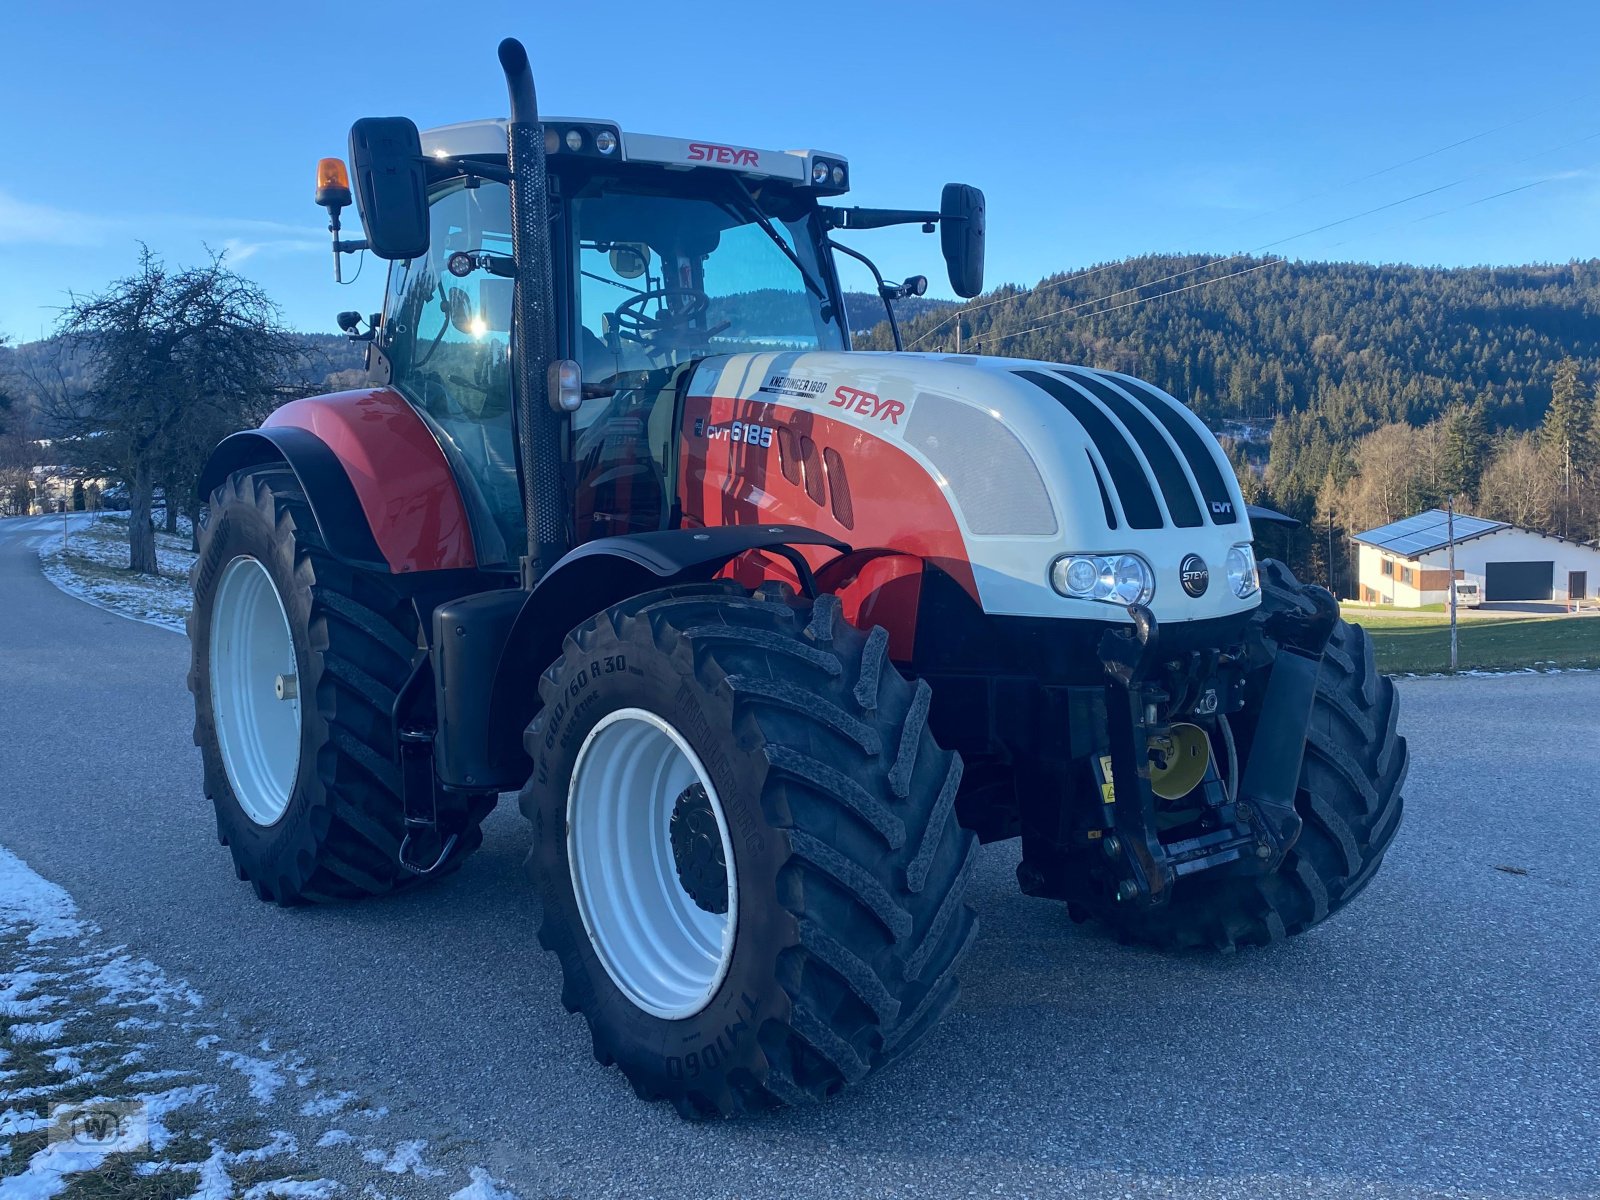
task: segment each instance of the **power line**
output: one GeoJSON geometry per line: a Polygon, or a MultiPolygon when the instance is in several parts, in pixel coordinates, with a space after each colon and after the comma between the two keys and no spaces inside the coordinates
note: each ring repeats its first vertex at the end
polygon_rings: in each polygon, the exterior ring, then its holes
{"type": "MultiPolygon", "coordinates": [[[[1072,314],[1084,308],[1161,283],[1184,277],[1215,266],[1227,264],[1260,252],[1358,220],[1449,189],[1508,167],[1515,166],[1550,153],[1600,137],[1600,130],[1541,150],[1524,157],[1483,169],[1449,182],[1422,190],[1402,198],[1384,203],[1364,210],[1260,245],[1246,251],[1222,258],[1218,258],[1170,275],[1109,294],[1082,302],[1029,319],[1037,321],[1046,318],[1072,314]]],[[[1445,209],[1430,216],[1437,216],[1518,191],[1555,179],[1556,175],[1518,187],[1495,195],[1445,209]]],[[[1119,305],[1101,312],[1117,311],[1130,305],[1119,305]]],[[[996,340],[991,336],[976,339],[978,343],[996,340]]],[[[1179,288],[1159,295],[1169,295],[1189,288],[1179,288]]],[[[1030,293],[1021,293],[1004,299],[1018,299],[1030,293]]],[[[1230,274],[1217,278],[1230,278],[1230,274]]],[[[1232,274],[1246,273],[1241,271],[1232,274]]]]}
{"type": "Polygon", "coordinates": [[[1258,216],[1259,219],[1271,216],[1312,200],[1320,199],[1361,183],[1377,178],[1524,123],[1537,117],[1583,100],[1591,99],[1596,93],[1591,92],[1568,98],[1515,119],[1379,169],[1350,179],[1322,190],[1298,198],[1258,216]]]}
{"type": "MultiPolygon", "coordinates": [[[[1125,309],[1148,301],[1160,299],[1181,292],[1194,289],[1268,267],[1281,264],[1289,260],[1278,258],[1214,278],[1162,292],[1152,296],[1143,297],[1091,314],[1097,316],[1125,309]]],[[[1406,224],[1413,224],[1432,219],[1452,212],[1471,207],[1526,190],[1562,178],[1561,174],[1550,176],[1456,205],[1389,227],[1398,228],[1406,224]]],[[[975,339],[975,345],[981,345],[986,341],[992,344],[1020,335],[1038,331],[1061,322],[1055,321],[1046,321],[1025,329],[1012,331],[992,336],[975,339]]],[[[1227,260],[1219,260],[1207,265],[1216,265],[1227,260]]],[[[1151,283],[1140,286],[1151,286],[1151,283]]]]}
{"type": "MultiPolygon", "coordinates": [[[[1595,94],[1591,92],[1570,98],[1501,124],[1290,202],[1257,217],[1261,219],[1438,155],[1505,130],[1595,94]]],[[[1235,261],[1248,255],[1364,217],[1469,181],[1498,168],[1490,167],[1459,179],[1365,211],[1211,262],[1164,278],[1168,280],[1190,274],[1221,262],[1235,261]]],[[[1008,301],[1021,299],[1046,287],[1058,286],[1105,272],[1123,264],[1112,262],[1058,279],[1046,279],[1028,289],[957,309],[915,338],[907,348],[913,349],[962,317],[1008,301]]],[[[1598,132],[1539,152],[1501,166],[1509,166],[1600,136],[1598,132]]],[[[1118,292],[1099,299],[1110,299],[1125,292],[1118,292]]],[[[1057,312],[1071,312],[1082,305],[1057,312]]],[[[1146,287],[1166,280],[1154,280],[1146,287]]]]}
{"type": "MultiPolygon", "coordinates": [[[[1201,287],[1284,263],[1287,259],[1275,258],[1210,279],[1200,281],[1150,296],[1138,298],[1102,311],[1093,315],[1104,315],[1143,303],[1201,287]]],[[[975,345],[992,344],[1046,328],[1061,322],[1057,321],[1046,321],[1027,328],[975,339],[975,345]]]]}
{"type": "MultiPolygon", "coordinates": [[[[1565,178],[1566,174],[1554,174],[1470,201],[1387,226],[1372,233],[1384,233],[1416,224],[1526,190],[1565,178]]],[[[1351,238],[1330,245],[1330,249],[1347,245],[1351,238]]]]}

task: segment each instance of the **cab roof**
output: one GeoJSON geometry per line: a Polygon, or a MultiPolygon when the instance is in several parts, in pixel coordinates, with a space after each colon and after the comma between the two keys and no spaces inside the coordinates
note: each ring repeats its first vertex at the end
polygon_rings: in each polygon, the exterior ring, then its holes
{"type": "MultiPolygon", "coordinates": [[[[593,118],[542,117],[553,146],[552,155],[580,154],[587,158],[601,157],[593,147],[595,134],[606,129],[618,138],[617,156],[619,161],[651,163],[679,169],[710,168],[734,171],[751,177],[783,179],[832,194],[848,189],[848,163],[842,156],[817,150],[779,151],[623,131],[615,123],[593,118]],[[578,131],[583,149],[570,151],[565,140],[570,130],[578,131]]],[[[504,157],[507,150],[507,119],[490,118],[446,125],[421,132],[424,154],[439,158],[504,157]]]]}

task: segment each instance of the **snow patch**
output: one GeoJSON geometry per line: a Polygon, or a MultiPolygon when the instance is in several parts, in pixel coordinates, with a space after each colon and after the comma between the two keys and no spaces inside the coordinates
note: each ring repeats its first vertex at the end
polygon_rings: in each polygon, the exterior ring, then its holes
{"type": "Polygon", "coordinates": [[[226,1050],[218,1053],[218,1061],[245,1076],[252,1096],[263,1105],[271,1102],[276,1094],[288,1081],[275,1062],[257,1058],[239,1052],[226,1050]]]}
{"type": "Polygon", "coordinates": [[[355,1138],[345,1130],[339,1129],[330,1129],[321,1136],[316,1143],[317,1148],[327,1148],[355,1142],[355,1138]]]}
{"type": "Polygon", "coordinates": [[[133,1073],[126,1077],[126,1082],[131,1085],[139,1085],[191,1075],[195,1072],[173,1069],[164,1069],[133,1073]]]}
{"type": "MultiPolygon", "coordinates": [[[[7,1200],[47,1200],[67,1189],[69,1176],[99,1169],[113,1151],[103,1146],[87,1146],[65,1141],[50,1144],[33,1155],[24,1171],[7,1178],[0,1192],[7,1200]]],[[[150,1148],[160,1151],[172,1137],[160,1122],[162,1117],[175,1110],[208,1098],[215,1089],[207,1087],[191,1087],[143,1097],[148,1124],[150,1148]]]]}
{"type": "Polygon", "coordinates": [[[299,1109],[300,1115],[308,1117],[327,1116],[340,1112],[350,1101],[356,1099],[356,1093],[349,1091],[342,1091],[330,1094],[319,1091],[314,1098],[305,1102],[299,1109]]]}
{"type": "Polygon", "coordinates": [[[421,1154],[427,1143],[421,1139],[399,1142],[388,1154],[382,1150],[370,1150],[363,1152],[363,1161],[375,1165],[381,1165],[382,1170],[391,1174],[403,1174],[410,1173],[423,1178],[443,1176],[444,1172],[425,1163],[421,1154]]]}
{"type": "Polygon", "coordinates": [[[123,1007],[152,1007],[165,1014],[171,1005],[181,1005],[192,1011],[202,1007],[204,998],[186,983],[169,981],[163,972],[151,962],[119,953],[92,975],[91,984],[107,993],[98,1003],[123,1007]]]}
{"type": "Polygon", "coordinates": [[[46,1043],[55,1041],[63,1033],[66,1022],[64,1018],[56,1021],[41,1023],[17,1023],[10,1026],[9,1035],[13,1041],[20,1042],[46,1043]]]}
{"type": "Polygon", "coordinates": [[[470,1183],[465,1187],[453,1193],[449,1200],[520,1200],[515,1194],[493,1179],[484,1168],[473,1166],[469,1172],[470,1183]]]}
{"type": "Polygon", "coordinates": [[[286,1200],[328,1200],[342,1190],[342,1185],[333,1181],[324,1179],[309,1181],[289,1179],[263,1182],[253,1186],[244,1192],[242,1200],[266,1200],[270,1198],[282,1198],[286,1200]]]}
{"type": "Polygon", "coordinates": [[[62,938],[80,938],[85,930],[84,923],[77,918],[77,909],[70,896],[58,886],[42,878],[10,851],[0,847],[0,930],[12,930],[23,924],[32,926],[26,940],[31,944],[62,938]]]}

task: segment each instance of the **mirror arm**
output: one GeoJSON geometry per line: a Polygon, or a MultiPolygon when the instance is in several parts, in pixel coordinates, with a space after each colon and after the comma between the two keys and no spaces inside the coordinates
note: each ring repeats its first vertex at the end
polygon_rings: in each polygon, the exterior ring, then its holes
{"type": "Polygon", "coordinates": [[[329,231],[332,237],[332,244],[335,272],[335,283],[343,284],[340,254],[368,250],[371,244],[365,239],[342,240],[339,236],[342,227],[340,220],[341,206],[335,205],[329,207],[329,231]]]}
{"type": "Polygon", "coordinates": [[[875,280],[880,298],[884,304],[896,351],[903,351],[903,346],[901,334],[891,297],[894,289],[887,284],[875,264],[864,254],[829,238],[825,243],[832,249],[853,258],[862,263],[868,268],[875,280]]]}
{"type": "Polygon", "coordinates": [[[918,210],[880,209],[855,207],[847,208],[819,206],[825,223],[829,229],[872,229],[907,224],[922,224],[924,232],[933,233],[941,214],[937,212],[918,210]]]}

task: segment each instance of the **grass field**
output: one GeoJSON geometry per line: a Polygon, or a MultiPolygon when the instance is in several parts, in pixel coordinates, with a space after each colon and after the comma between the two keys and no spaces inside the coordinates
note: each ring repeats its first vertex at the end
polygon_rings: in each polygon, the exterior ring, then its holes
{"type": "MultiPolygon", "coordinates": [[[[1495,670],[1564,667],[1600,668],[1600,617],[1555,617],[1475,618],[1458,622],[1459,669],[1495,670]]],[[[1394,616],[1347,610],[1346,618],[1367,628],[1372,636],[1378,668],[1387,673],[1427,673],[1447,671],[1449,663],[1449,629],[1447,617],[1394,616]]]]}

